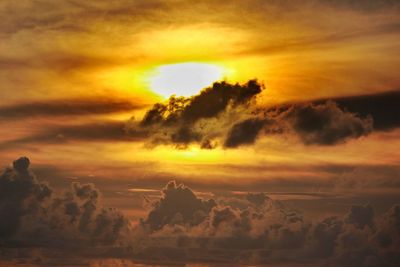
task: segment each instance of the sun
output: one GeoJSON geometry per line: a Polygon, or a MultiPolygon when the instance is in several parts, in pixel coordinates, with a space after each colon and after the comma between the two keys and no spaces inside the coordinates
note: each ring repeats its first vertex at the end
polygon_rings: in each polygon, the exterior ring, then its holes
{"type": "Polygon", "coordinates": [[[192,62],[186,62],[184,63],[161,65],[152,71],[148,79],[150,88],[156,93],[166,98],[170,97],[171,95],[184,96],[189,96],[197,94],[202,89],[223,78],[224,69],[218,65],[192,62]]]}

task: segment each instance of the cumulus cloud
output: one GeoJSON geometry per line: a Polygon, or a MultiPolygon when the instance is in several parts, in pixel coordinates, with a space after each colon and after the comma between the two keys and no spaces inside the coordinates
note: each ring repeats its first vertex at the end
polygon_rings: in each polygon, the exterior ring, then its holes
{"type": "Polygon", "coordinates": [[[100,191],[92,184],[72,183],[70,188],[60,195],[55,194],[49,185],[43,182],[39,182],[35,175],[29,171],[30,160],[24,156],[13,162],[13,167],[6,169],[0,177],[0,242],[5,246],[12,244],[47,246],[58,246],[56,247],[106,244],[110,245],[115,243],[122,242],[122,235],[129,230],[129,223],[123,214],[116,210],[105,207],[100,204],[100,191]]]}
{"type": "MultiPolygon", "coordinates": [[[[373,125],[375,130],[389,130],[395,128],[400,127],[400,111],[398,108],[398,104],[400,101],[400,89],[374,94],[353,96],[347,97],[337,97],[332,100],[342,109],[346,109],[350,112],[358,114],[365,117],[369,115],[373,117],[373,125]]],[[[321,103],[327,100],[316,101],[321,103]]]]}
{"type": "Polygon", "coordinates": [[[216,145],[238,118],[242,118],[247,113],[245,108],[253,106],[257,96],[262,92],[263,86],[255,80],[251,80],[244,84],[232,84],[225,82],[217,82],[202,91],[197,95],[188,98],[172,96],[167,103],[158,103],[148,110],[143,119],[139,122],[132,120],[126,125],[129,132],[148,131],[150,136],[150,143],[154,145],[159,144],[172,144],[178,147],[185,147],[192,143],[197,143],[203,148],[209,149],[215,147],[216,145]]]}
{"type": "Polygon", "coordinates": [[[233,126],[228,133],[227,137],[224,144],[225,147],[233,148],[244,144],[252,144],[263,127],[265,123],[263,120],[255,118],[257,119],[250,118],[252,119],[247,119],[234,125],[233,126]]]}
{"type": "Polygon", "coordinates": [[[264,108],[257,103],[258,98],[264,89],[263,85],[255,80],[251,80],[244,84],[230,84],[226,82],[217,82],[202,91],[197,95],[188,98],[172,96],[166,103],[156,103],[145,115],[141,121],[130,120],[127,124],[127,130],[133,134],[139,131],[147,131],[149,135],[149,144],[153,145],[164,144],[171,144],[178,148],[185,148],[191,144],[196,144],[205,149],[212,149],[219,145],[228,148],[235,148],[239,146],[254,144],[261,135],[279,135],[284,133],[295,136],[306,145],[333,145],[364,136],[372,132],[373,120],[371,116],[366,115],[361,117],[356,113],[350,112],[331,101],[317,101],[313,103],[301,103],[264,108]]]}
{"type": "Polygon", "coordinates": [[[207,262],[217,259],[222,262],[250,264],[267,264],[283,262],[309,264],[321,264],[331,266],[396,266],[400,255],[399,208],[397,204],[377,218],[371,205],[353,205],[347,215],[327,217],[317,220],[304,217],[301,212],[288,208],[280,202],[272,200],[263,193],[250,193],[240,197],[248,204],[237,206],[211,199],[205,200],[196,196],[192,189],[171,181],[163,190],[163,195],[150,212],[148,216],[138,227],[143,235],[141,241],[146,240],[146,245],[137,251],[137,256],[143,259],[175,260],[190,261],[194,259],[207,262]],[[205,203],[213,203],[205,208],[205,203]],[[193,223],[193,217],[199,218],[193,223]],[[158,222],[154,228],[154,219],[158,222]]]}
{"type": "Polygon", "coordinates": [[[212,208],[217,204],[212,200],[205,201],[196,197],[192,190],[182,184],[177,185],[174,181],[170,181],[162,191],[163,196],[155,205],[144,222],[150,226],[151,230],[156,230],[160,229],[164,226],[172,223],[188,223],[192,225],[198,224],[203,214],[208,214],[212,208]]]}
{"type": "Polygon", "coordinates": [[[357,138],[369,134],[372,130],[372,118],[368,117],[363,119],[352,113],[342,110],[334,102],[325,102],[327,103],[314,105],[315,104],[296,105],[292,106],[286,111],[279,115],[278,114],[278,119],[284,123],[288,124],[291,130],[296,133],[303,143],[310,144],[331,145],[345,141],[351,138],[357,138]]]}
{"type": "Polygon", "coordinates": [[[187,186],[171,181],[161,191],[161,197],[152,204],[147,216],[132,228],[126,217],[117,210],[101,206],[101,192],[92,184],[73,183],[61,194],[56,194],[47,183],[41,182],[29,170],[30,160],[23,157],[14,162],[12,168],[7,168],[0,177],[0,244],[8,250],[12,247],[45,247],[50,250],[54,248],[84,248],[110,246],[119,248],[119,254],[106,254],[121,257],[129,257],[143,261],[204,262],[217,262],[235,264],[273,264],[280,263],[337,266],[383,266],[396,267],[400,256],[400,205],[395,205],[378,217],[371,205],[352,205],[346,215],[322,218],[317,220],[268,197],[264,192],[234,195],[235,201],[212,195],[201,197],[187,186]]]}

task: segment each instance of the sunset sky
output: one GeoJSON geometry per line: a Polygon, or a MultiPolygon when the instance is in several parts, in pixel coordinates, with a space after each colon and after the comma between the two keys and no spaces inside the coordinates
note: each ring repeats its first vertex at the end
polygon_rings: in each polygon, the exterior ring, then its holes
{"type": "Polygon", "coordinates": [[[62,192],[71,182],[94,183],[101,192],[104,206],[117,208],[135,225],[149,214],[148,202],[157,201],[161,195],[160,191],[171,179],[190,187],[197,197],[210,198],[226,203],[249,193],[264,193],[273,199],[300,211],[314,220],[333,215],[344,216],[352,205],[372,205],[378,216],[400,201],[400,2],[385,0],[316,0],[294,1],[256,0],[236,1],[152,0],[81,1],[75,0],[1,0],[0,5],[0,132],[0,165],[3,170],[21,156],[29,157],[31,169],[41,181],[48,181],[55,192],[62,192]]]}

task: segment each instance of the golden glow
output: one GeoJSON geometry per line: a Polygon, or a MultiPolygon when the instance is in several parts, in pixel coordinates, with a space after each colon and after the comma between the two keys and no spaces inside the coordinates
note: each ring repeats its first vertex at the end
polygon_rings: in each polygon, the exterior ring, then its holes
{"type": "Polygon", "coordinates": [[[167,97],[172,95],[183,96],[189,96],[197,94],[202,89],[223,78],[223,69],[216,65],[203,63],[189,62],[188,63],[170,64],[161,66],[155,69],[149,79],[149,84],[151,89],[158,94],[167,97]]]}

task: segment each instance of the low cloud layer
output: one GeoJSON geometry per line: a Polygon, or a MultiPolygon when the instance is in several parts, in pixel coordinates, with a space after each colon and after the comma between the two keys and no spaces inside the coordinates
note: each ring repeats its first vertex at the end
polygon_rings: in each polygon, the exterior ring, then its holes
{"type": "Polygon", "coordinates": [[[183,97],[177,98],[173,96],[165,103],[157,103],[147,112],[141,121],[130,121],[127,125],[128,132],[135,133],[146,130],[149,134],[148,144],[152,145],[171,144],[179,148],[184,148],[191,144],[196,144],[205,149],[211,149],[219,145],[229,149],[244,145],[251,145],[261,136],[281,135],[294,136],[306,145],[333,145],[368,135],[373,129],[373,117],[368,114],[361,116],[355,111],[351,112],[332,101],[319,101],[307,103],[300,103],[267,108],[259,107],[257,100],[264,87],[254,79],[245,84],[230,84],[226,82],[218,82],[205,89],[197,95],[187,98],[183,97]]]}
{"type": "Polygon", "coordinates": [[[400,206],[395,205],[378,218],[370,205],[352,205],[346,215],[328,217],[317,220],[304,217],[301,212],[286,207],[281,202],[272,200],[263,193],[249,193],[233,202],[229,201],[219,202],[212,199],[205,200],[198,197],[187,187],[171,182],[163,190],[163,196],[156,202],[147,219],[143,220],[136,231],[141,234],[140,241],[146,244],[135,252],[136,256],[143,259],[188,261],[196,259],[207,262],[224,262],[248,264],[275,264],[284,262],[294,264],[333,266],[397,266],[400,255],[400,206]],[[155,213],[161,216],[154,216],[155,213]]]}
{"type": "Polygon", "coordinates": [[[134,261],[151,262],[247,264],[277,264],[286,263],[291,265],[302,264],[302,266],[375,266],[396,267],[400,258],[400,205],[394,205],[382,214],[376,213],[371,205],[351,205],[347,213],[340,216],[329,216],[317,219],[304,215],[301,211],[293,209],[261,192],[236,195],[231,197],[208,194],[201,198],[187,186],[171,181],[161,190],[161,198],[154,200],[146,199],[150,208],[145,218],[132,226],[128,219],[119,211],[102,205],[101,192],[92,184],[73,183],[62,194],[56,193],[46,182],[41,182],[29,170],[30,160],[23,157],[13,162],[12,168],[7,168],[0,177],[0,244],[5,249],[0,258],[0,262],[15,256],[13,250],[26,251],[25,262],[38,261],[30,256],[35,248],[46,248],[38,264],[52,261],[45,257],[56,258],[60,256],[52,250],[61,248],[66,254],[73,247],[75,264],[82,263],[82,259],[110,257],[117,259],[130,259],[134,261]]]}
{"type": "Polygon", "coordinates": [[[4,247],[16,245],[20,246],[71,247],[105,244],[111,245],[122,241],[122,237],[129,227],[129,223],[125,216],[116,210],[105,207],[100,204],[100,193],[93,184],[72,183],[69,189],[65,190],[63,194],[56,194],[47,183],[39,182],[29,169],[30,162],[28,158],[22,157],[15,161],[12,168],[8,168],[0,175],[0,241],[4,247]]]}

